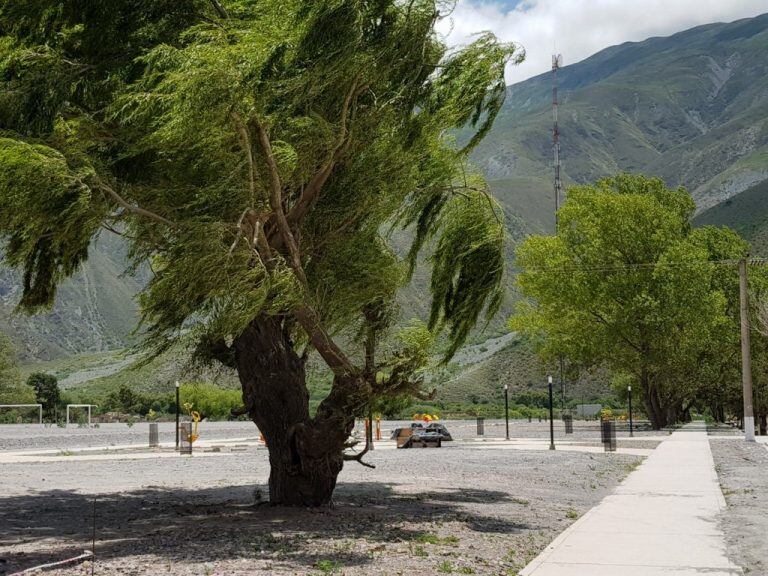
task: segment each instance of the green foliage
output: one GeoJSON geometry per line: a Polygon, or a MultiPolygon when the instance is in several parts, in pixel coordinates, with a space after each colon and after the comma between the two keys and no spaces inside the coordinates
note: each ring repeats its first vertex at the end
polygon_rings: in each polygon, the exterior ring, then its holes
{"type": "Polygon", "coordinates": [[[232,410],[243,406],[242,392],[235,390],[224,390],[210,384],[201,383],[182,384],[180,394],[183,402],[192,404],[194,410],[199,412],[204,419],[222,420],[230,418],[232,410]]]}
{"type": "Polygon", "coordinates": [[[38,372],[30,375],[25,383],[35,391],[36,402],[42,404],[43,408],[49,419],[55,420],[56,416],[56,409],[60,402],[60,392],[57,378],[50,374],[38,372]]]}
{"type": "Polygon", "coordinates": [[[709,228],[692,231],[689,222],[694,204],[684,189],[668,190],[660,180],[622,174],[589,186],[573,187],[561,212],[557,237],[531,237],[516,252],[522,272],[517,281],[527,299],[512,320],[512,327],[530,336],[545,359],[562,355],[581,365],[605,365],[622,374],[631,374],[639,386],[654,424],[661,425],[675,419],[696,394],[695,385],[703,367],[713,371],[722,365],[722,355],[710,352],[733,344],[733,326],[728,301],[733,299],[734,271],[721,268],[711,261],[742,256],[747,252],[747,244],[731,231],[709,228]]]}
{"type": "Polygon", "coordinates": [[[89,243],[99,227],[99,218],[93,212],[91,191],[77,172],[71,169],[63,155],[49,147],[0,137],[0,238],[6,239],[5,258],[7,264],[24,268],[24,289],[20,307],[32,310],[51,305],[57,285],[62,279],[74,273],[87,255],[89,243]]]}
{"type": "Polygon", "coordinates": [[[21,378],[18,368],[18,362],[15,349],[9,337],[0,331],[0,403],[13,404],[34,403],[34,395],[31,390],[22,385],[21,378]]]}
{"type": "MultiPolygon", "coordinates": [[[[159,354],[183,339],[191,340],[198,360],[233,362],[232,344],[257,317],[277,317],[292,346],[329,344],[335,334],[360,336],[343,340],[365,350],[366,367],[352,365],[358,349],[341,358],[344,374],[364,375],[373,390],[366,402],[384,396],[399,406],[403,394],[417,392],[437,332],[447,332],[446,360],[463,344],[484,310],[489,319],[500,307],[504,272],[504,221],[484,182],[470,168],[467,155],[486,134],[505,100],[505,65],[522,60],[522,50],[483,33],[467,46],[450,52],[434,26],[453,3],[435,0],[226,1],[222,10],[203,0],[121,0],[97,7],[74,0],[38,0],[22,7],[1,3],[0,44],[5,74],[0,74],[0,91],[9,93],[0,104],[0,240],[8,243],[4,261],[24,271],[23,309],[34,310],[52,304],[56,286],[87,258],[89,244],[102,226],[126,236],[133,268],[150,265],[151,275],[140,297],[144,343],[159,354]],[[408,282],[408,268],[424,248],[433,249],[432,304],[429,328],[412,326],[389,348],[397,292],[408,282]],[[415,227],[416,237],[407,259],[390,247],[392,226],[415,227]],[[461,128],[472,133],[461,148],[448,136],[461,128]]],[[[145,396],[122,387],[108,397],[104,405],[131,413],[163,412],[145,396]]],[[[241,402],[228,393],[193,386],[195,408],[217,414],[241,402]]],[[[339,397],[356,395],[347,389],[339,397]]]]}

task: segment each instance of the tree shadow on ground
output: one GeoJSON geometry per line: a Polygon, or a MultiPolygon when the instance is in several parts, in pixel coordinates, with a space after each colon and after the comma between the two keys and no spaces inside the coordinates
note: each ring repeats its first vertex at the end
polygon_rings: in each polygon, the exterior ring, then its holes
{"type": "Polygon", "coordinates": [[[414,542],[425,536],[418,526],[433,522],[458,522],[477,533],[513,534],[528,529],[527,525],[513,522],[499,510],[500,505],[514,501],[505,492],[477,489],[444,489],[427,485],[423,491],[409,484],[407,491],[400,491],[395,483],[350,483],[338,487],[333,507],[313,509],[280,508],[254,502],[254,486],[230,486],[195,490],[152,487],[134,491],[93,496],[72,491],[47,491],[34,494],[0,498],[0,574],[6,574],[78,554],[91,547],[94,500],[96,513],[96,553],[99,561],[116,560],[129,556],[146,555],[148,563],[163,557],[169,563],[201,563],[240,559],[269,560],[273,570],[293,570],[315,566],[319,561],[332,559],[348,566],[370,564],[375,556],[369,551],[354,551],[348,542],[354,538],[381,545],[394,542],[414,542]]]}

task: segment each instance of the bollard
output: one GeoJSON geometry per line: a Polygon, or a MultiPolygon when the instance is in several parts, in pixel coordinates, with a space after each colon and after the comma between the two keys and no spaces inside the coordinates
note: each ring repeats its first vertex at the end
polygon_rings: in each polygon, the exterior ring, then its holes
{"type": "Polygon", "coordinates": [[[192,455],[193,451],[192,434],[192,422],[185,422],[180,424],[180,454],[187,455],[192,455]]]}
{"type": "Polygon", "coordinates": [[[484,418],[478,417],[477,420],[477,435],[480,436],[484,436],[484,418]]]}
{"type": "Polygon", "coordinates": [[[155,448],[159,446],[159,440],[158,423],[152,421],[149,425],[149,448],[155,448]]]}
{"type": "Polygon", "coordinates": [[[601,439],[604,446],[605,452],[615,452],[617,447],[616,436],[615,421],[606,419],[601,421],[601,439]]]}
{"type": "Polygon", "coordinates": [[[375,439],[378,441],[382,440],[381,427],[381,417],[377,416],[375,420],[376,421],[375,432],[375,439]]]}
{"type": "Polygon", "coordinates": [[[565,433],[568,434],[572,434],[573,432],[573,416],[570,414],[565,414],[564,416],[563,414],[563,419],[565,427],[565,433]]]}

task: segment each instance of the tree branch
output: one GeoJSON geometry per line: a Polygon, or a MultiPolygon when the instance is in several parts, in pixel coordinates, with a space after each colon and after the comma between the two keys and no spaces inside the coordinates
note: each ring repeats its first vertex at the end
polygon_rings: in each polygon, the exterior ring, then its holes
{"type": "Polygon", "coordinates": [[[175,223],[155,213],[140,207],[132,205],[116,192],[112,187],[100,180],[97,180],[96,187],[106,193],[118,204],[125,209],[138,215],[166,225],[172,228],[178,227],[175,223]]]}
{"type": "MultiPolygon", "coordinates": [[[[275,215],[282,240],[290,256],[289,263],[304,289],[308,291],[308,283],[302,264],[298,246],[285,215],[282,203],[282,186],[277,165],[273,154],[269,137],[261,123],[257,120],[255,124],[270,173],[270,205],[275,215]]],[[[317,312],[306,303],[293,311],[293,315],[302,326],[308,335],[312,344],[335,375],[344,376],[353,375],[356,371],[351,362],[322,326],[317,312]]]]}
{"type": "Polygon", "coordinates": [[[306,289],[307,281],[301,262],[299,250],[284,211],[282,200],[282,185],[277,164],[274,156],[269,137],[264,127],[260,122],[256,121],[256,126],[263,151],[270,174],[270,206],[274,212],[282,239],[289,253],[291,266],[300,282],[306,289]]]}
{"type": "Polygon", "coordinates": [[[362,465],[369,468],[376,469],[375,465],[365,462],[361,459],[369,450],[370,448],[367,444],[366,447],[360,452],[354,455],[350,454],[344,454],[343,457],[344,461],[356,461],[362,465]]]}
{"type": "Polygon", "coordinates": [[[292,311],[294,316],[308,335],[313,346],[336,376],[348,376],[354,374],[356,371],[349,359],[328,334],[322,326],[319,318],[316,312],[309,306],[305,304],[292,311]]]}
{"type": "Polygon", "coordinates": [[[235,125],[241,140],[241,144],[245,153],[249,168],[249,181],[250,203],[251,207],[254,207],[256,196],[256,183],[258,176],[254,160],[250,134],[244,122],[237,112],[232,112],[231,115],[235,123],[235,125]]]}
{"type": "Polygon", "coordinates": [[[229,17],[228,13],[224,7],[220,3],[218,0],[210,0],[210,1],[220,18],[224,19],[228,19],[229,17]]]}
{"type": "Polygon", "coordinates": [[[345,152],[349,134],[349,120],[350,112],[353,102],[361,93],[367,89],[367,85],[359,86],[360,74],[355,79],[343,102],[340,117],[341,129],[337,143],[325,164],[312,178],[303,191],[299,199],[289,212],[288,219],[293,223],[300,222],[307,214],[319,197],[323,187],[328,179],[338,161],[345,152]]]}

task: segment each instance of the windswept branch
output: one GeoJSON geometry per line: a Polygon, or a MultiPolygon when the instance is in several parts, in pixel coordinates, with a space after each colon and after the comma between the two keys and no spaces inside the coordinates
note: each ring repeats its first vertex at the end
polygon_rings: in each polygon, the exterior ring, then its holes
{"type": "Polygon", "coordinates": [[[110,186],[102,181],[100,179],[97,183],[97,188],[106,193],[118,204],[125,209],[138,215],[173,228],[178,226],[170,220],[151,211],[130,203],[126,200],[110,186]]]}
{"type": "MultiPolygon", "coordinates": [[[[270,173],[270,205],[275,215],[283,242],[289,253],[289,263],[303,287],[307,289],[308,285],[307,278],[302,266],[299,248],[284,212],[282,200],[282,185],[277,165],[273,153],[269,136],[261,123],[257,121],[256,126],[261,144],[270,173]]],[[[348,376],[356,372],[350,360],[333,340],[324,328],[316,311],[306,304],[293,311],[294,316],[308,335],[312,344],[332,371],[338,376],[348,376]]]]}
{"type": "Polygon", "coordinates": [[[305,187],[299,199],[288,214],[288,221],[295,223],[304,219],[312,207],[316,203],[325,184],[336,165],[345,152],[349,141],[349,120],[354,100],[367,89],[367,85],[360,86],[360,76],[357,75],[345,97],[340,114],[340,123],[341,127],[337,143],[326,162],[305,187]]]}
{"type": "Polygon", "coordinates": [[[231,114],[241,141],[241,145],[245,153],[249,169],[249,184],[250,204],[253,208],[256,198],[256,184],[258,177],[253,155],[253,150],[249,131],[239,114],[233,112],[231,114]]]}
{"type": "Polygon", "coordinates": [[[210,1],[220,18],[224,19],[228,19],[229,17],[228,13],[218,0],[210,0],[210,1]]]}
{"type": "Polygon", "coordinates": [[[307,279],[302,265],[298,246],[285,214],[282,199],[282,185],[277,164],[274,155],[269,137],[263,125],[257,121],[256,126],[260,142],[270,174],[270,206],[275,215],[283,242],[289,253],[291,266],[302,285],[307,287],[307,279]]]}

